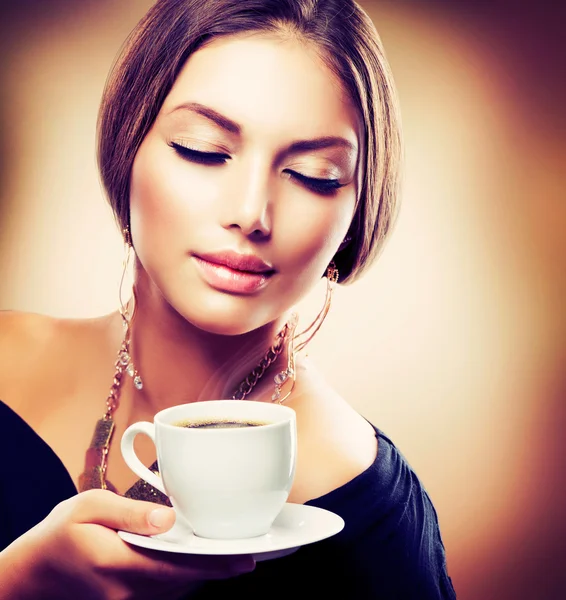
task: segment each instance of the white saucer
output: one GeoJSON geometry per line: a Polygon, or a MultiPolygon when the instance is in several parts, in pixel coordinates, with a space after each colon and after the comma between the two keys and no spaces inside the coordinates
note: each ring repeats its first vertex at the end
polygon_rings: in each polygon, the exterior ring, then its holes
{"type": "Polygon", "coordinates": [[[329,511],[311,506],[287,503],[277,517],[268,533],[258,537],[234,540],[217,540],[197,537],[183,525],[175,525],[170,531],[153,536],[147,536],[121,531],[117,534],[128,543],[148,549],[177,553],[215,555],[252,554],[256,561],[280,557],[293,552],[301,546],[333,536],[343,529],[345,523],[341,517],[329,511]]]}

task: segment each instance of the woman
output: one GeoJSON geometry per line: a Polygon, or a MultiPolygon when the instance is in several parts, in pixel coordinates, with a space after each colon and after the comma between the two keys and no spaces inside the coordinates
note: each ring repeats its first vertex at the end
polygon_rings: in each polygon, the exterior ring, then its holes
{"type": "MultiPolygon", "coordinates": [[[[400,152],[399,125],[392,81],[376,32],[366,14],[350,0],[159,0],[133,31],[107,83],[99,119],[99,163],[103,182],[130,254],[135,256],[135,295],[118,312],[92,320],[58,320],[31,314],[2,314],[0,352],[3,444],[9,457],[1,495],[3,527],[0,560],[0,598],[214,598],[223,592],[241,592],[254,599],[276,590],[277,595],[314,593],[353,598],[453,598],[435,511],[423,487],[390,440],[352,409],[299,353],[328,313],[333,282],[353,282],[375,257],[393,221],[397,197],[400,152]],[[220,397],[284,402],[297,412],[299,452],[296,477],[289,501],[327,508],[344,516],[346,529],[331,539],[304,547],[288,557],[256,564],[250,557],[168,556],[130,547],[117,536],[116,529],[151,535],[168,530],[176,518],[164,499],[139,483],[122,460],[117,442],[126,428],[168,406],[220,397]],[[294,330],[293,306],[325,275],[329,286],[321,314],[302,334],[294,330]]],[[[149,465],[154,459],[150,442],[137,452],[149,465]]]]}

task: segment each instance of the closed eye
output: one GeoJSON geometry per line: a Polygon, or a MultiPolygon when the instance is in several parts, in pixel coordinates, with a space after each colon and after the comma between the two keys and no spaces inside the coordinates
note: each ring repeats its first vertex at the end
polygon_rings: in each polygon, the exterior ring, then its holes
{"type": "Polygon", "coordinates": [[[230,157],[229,155],[221,153],[205,152],[194,150],[172,141],[169,145],[182,157],[194,163],[208,165],[216,165],[225,164],[230,157]]]}
{"type": "Polygon", "coordinates": [[[305,176],[294,171],[289,170],[285,171],[293,178],[310,190],[316,193],[324,195],[332,195],[338,189],[344,186],[346,184],[341,184],[338,179],[314,178],[305,176]]]}
{"type": "MultiPolygon", "coordinates": [[[[195,150],[174,142],[170,142],[170,146],[182,157],[194,163],[213,166],[225,164],[231,158],[228,154],[209,152],[204,152],[195,150]]],[[[345,186],[337,179],[315,178],[306,176],[291,170],[285,170],[291,177],[308,189],[316,193],[324,195],[331,195],[338,189],[345,186]]]]}

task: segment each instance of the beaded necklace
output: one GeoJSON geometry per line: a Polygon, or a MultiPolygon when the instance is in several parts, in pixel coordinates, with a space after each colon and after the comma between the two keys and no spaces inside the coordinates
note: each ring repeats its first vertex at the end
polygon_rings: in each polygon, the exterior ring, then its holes
{"type": "MultiPolygon", "coordinates": [[[[120,393],[125,374],[132,376],[135,389],[141,389],[143,385],[140,375],[132,365],[130,349],[130,328],[126,326],[126,332],[116,359],[114,377],[106,402],[106,413],[97,421],[90,445],[86,453],[84,470],[79,479],[79,492],[91,489],[108,489],[117,493],[116,488],[105,478],[108,464],[108,455],[115,427],[113,416],[119,405],[120,393]]],[[[264,355],[257,365],[240,384],[232,395],[232,399],[245,399],[252,391],[270,366],[282,352],[287,338],[288,344],[287,368],[274,376],[275,389],[270,400],[281,404],[288,398],[292,391],[295,381],[295,370],[293,342],[294,332],[298,316],[294,313],[289,320],[278,333],[273,344],[264,355]],[[283,387],[288,384],[288,390],[283,394],[283,387]]],[[[140,478],[124,495],[128,497],[170,505],[168,497],[140,478]]],[[[158,465],[156,460],[149,469],[158,475],[158,465]]]]}

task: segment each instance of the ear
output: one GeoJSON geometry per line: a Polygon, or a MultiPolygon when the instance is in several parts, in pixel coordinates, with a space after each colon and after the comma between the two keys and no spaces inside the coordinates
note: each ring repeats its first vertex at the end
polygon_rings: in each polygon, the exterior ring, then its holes
{"type": "Polygon", "coordinates": [[[132,241],[131,234],[129,228],[130,227],[126,227],[122,229],[122,234],[125,245],[129,247],[132,247],[132,241]]]}
{"type": "Polygon", "coordinates": [[[341,243],[337,251],[338,252],[342,251],[343,249],[349,245],[352,240],[351,236],[349,235],[347,235],[341,243]]]}

